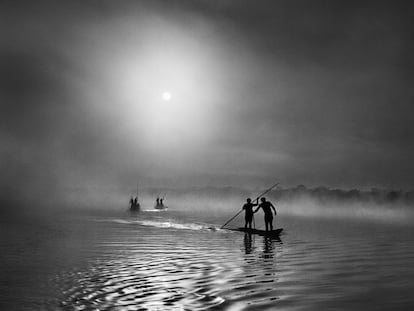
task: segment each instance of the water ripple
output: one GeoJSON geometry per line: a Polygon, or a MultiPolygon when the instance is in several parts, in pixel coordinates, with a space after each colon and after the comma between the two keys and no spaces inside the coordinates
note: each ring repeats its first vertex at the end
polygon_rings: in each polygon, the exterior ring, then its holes
{"type": "Polygon", "coordinates": [[[407,305],[406,288],[414,288],[407,278],[414,276],[405,264],[414,258],[414,251],[409,241],[400,241],[395,244],[355,236],[347,239],[328,238],[324,239],[285,237],[283,242],[277,239],[252,236],[238,232],[210,231],[207,225],[184,223],[178,225],[172,220],[127,220],[123,221],[113,220],[112,235],[97,242],[93,250],[95,257],[85,266],[66,271],[57,277],[61,292],[60,310],[255,310],[294,309],[306,310],[335,309],[335,303],[361,310],[370,309],[364,302],[367,297],[379,299],[387,291],[393,295],[384,307],[407,305]],[[393,288],[380,282],[393,281],[393,288]],[[406,275],[398,282],[394,281],[397,275],[406,275]],[[174,225],[159,225],[167,222],[174,225]]]}

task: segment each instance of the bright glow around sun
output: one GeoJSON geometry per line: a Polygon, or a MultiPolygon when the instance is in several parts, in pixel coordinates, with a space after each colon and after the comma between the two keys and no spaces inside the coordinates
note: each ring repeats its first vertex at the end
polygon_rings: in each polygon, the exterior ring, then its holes
{"type": "Polygon", "coordinates": [[[116,112],[122,126],[125,130],[124,138],[137,148],[159,152],[171,151],[174,147],[182,153],[186,150],[195,149],[195,145],[205,145],[217,132],[220,115],[217,115],[221,100],[221,75],[216,75],[215,68],[216,62],[214,56],[206,52],[203,45],[185,32],[180,31],[176,33],[169,28],[165,29],[165,39],[161,45],[158,39],[159,33],[152,33],[149,29],[158,29],[157,27],[148,27],[148,33],[144,32],[143,36],[144,44],[140,41],[127,42],[129,49],[121,49],[115,57],[111,54],[105,64],[110,64],[107,76],[109,85],[117,87],[113,92],[117,102],[123,108],[107,105],[108,111],[112,116],[116,112]]]}
{"type": "Polygon", "coordinates": [[[171,93],[169,92],[164,92],[162,95],[162,99],[165,101],[170,101],[172,97],[171,93]]]}

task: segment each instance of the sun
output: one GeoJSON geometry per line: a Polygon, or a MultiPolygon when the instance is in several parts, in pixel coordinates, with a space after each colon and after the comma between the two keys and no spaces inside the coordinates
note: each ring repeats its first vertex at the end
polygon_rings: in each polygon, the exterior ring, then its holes
{"type": "Polygon", "coordinates": [[[172,97],[171,93],[167,91],[165,92],[163,92],[162,95],[162,99],[165,101],[170,101],[172,97]]]}

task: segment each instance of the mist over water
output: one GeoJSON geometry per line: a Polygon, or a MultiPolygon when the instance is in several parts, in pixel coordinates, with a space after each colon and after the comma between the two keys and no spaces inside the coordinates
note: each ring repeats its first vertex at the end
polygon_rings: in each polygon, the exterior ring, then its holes
{"type": "MultiPolygon", "coordinates": [[[[239,211],[246,197],[255,197],[256,190],[242,191],[229,189],[166,191],[166,211],[154,211],[154,198],[161,191],[143,190],[140,196],[143,211],[133,215],[128,210],[128,195],[121,191],[105,192],[79,190],[51,204],[33,201],[31,206],[20,205],[2,206],[15,212],[5,214],[1,221],[1,247],[6,250],[0,261],[1,287],[4,294],[0,302],[6,309],[13,310],[14,301],[21,301],[18,310],[78,310],[91,308],[133,310],[162,308],[166,310],[184,309],[199,310],[272,310],[276,307],[300,310],[316,310],[326,305],[342,309],[369,310],[403,309],[414,304],[409,293],[414,288],[411,264],[414,257],[412,224],[413,218],[411,206],[399,204],[377,204],[362,202],[329,201],[323,203],[310,197],[297,198],[293,200],[280,199],[273,192],[267,197],[275,204],[278,214],[274,221],[275,228],[285,228],[279,241],[220,229],[223,224],[239,211]]],[[[242,213],[227,226],[231,228],[245,225],[242,213]]],[[[264,228],[262,211],[255,215],[255,228],[264,228]]]]}
{"type": "MultiPolygon", "coordinates": [[[[385,200],[381,198],[343,198],[336,196],[325,196],[319,197],[301,193],[288,196],[283,194],[293,190],[286,189],[272,191],[266,195],[267,199],[272,201],[280,215],[285,215],[310,218],[343,219],[381,223],[414,224],[414,201],[410,200],[385,200]]],[[[165,204],[173,210],[182,211],[202,217],[216,216],[221,217],[230,217],[239,211],[248,197],[254,199],[263,191],[231,187],[202,187],[198,188],[169,188],[165,189],[147,188],[140,189],[139,200],[144,209],[151,210],[154,206],[156,196],[165,197],[165,204]]],[[[93,188],[87,189],[68,190],[62,197],[61,205],[69,209],[80,210],[84,209],[100,211],[116,211],[128,209],[129,194],[134,195],[135,191],[131,189],[127,190],[112,188],[93,188]]],[[[386,194],[393,191],[384,191],[386,194]]],[[[258,219],[263,218],[259,215],[258,219]]]]}
{"type": "MultiPolygon", "coordinates": [[[[292,216],[304,218],[316,218],[338,220],[350,220],[383,224],[394,224],[409,225],[414,223],[414,206],[412,202],[400,200],[390,201],[378,201],[354,198],[349,199],[330,197],[317,197],[305,194],[290,196],[283,195],[277,190],[266,195],[267,199],[273,202],[280,216],[292,216]]],[[[10,215],[40,218],[45,217],[58,217],[62,214],[73,213],[87,214],[91,212],[104,214],[128,210],[129,195],[135,195],[136,191],[130,188],[87,187],[87,188],[66,189],[65,191],[55,193],[54,188],[50,188],[46,195],[39,197],[34,196],[30,198],[14,198],[10,196],[2,201],[1,214],[6,218],[10,215]]],[[[215,217],[230,218],[240,210],[247,197],[255,198],[261,191],[229,187],[225,188],[215,187],[216,188],[169,188],[165,189],[145,188],[139,190],[139,200],[143,210],[153,210],[156,196],[165,197],[165,203],[171,210],[185,212],[189,215],[194,215],[200,217],[215,217]]],[[[261,210],[255,217],[256,222],[263,224],[261,210]]]]}

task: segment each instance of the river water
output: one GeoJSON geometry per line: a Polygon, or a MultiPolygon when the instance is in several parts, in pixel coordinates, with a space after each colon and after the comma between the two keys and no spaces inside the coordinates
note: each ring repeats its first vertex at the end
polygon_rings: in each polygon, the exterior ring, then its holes
{"type": "MultiPolygon", "coordinates": [[[[145,211],[135,214],[123,211],[107,213],[62,213],[57,217],[25,217],[1,221],[0,310],[403,310],[414,309],[414,231],[411,225],[351,220],[340,220],[281,216],[277,218],[276,227],[284,227],[284,233],[277,239],[218,229],[230,215],[207,216],[183,211],[145,211]]],[[[232,225],[238,225],[237,220],[232,225]]]]}

